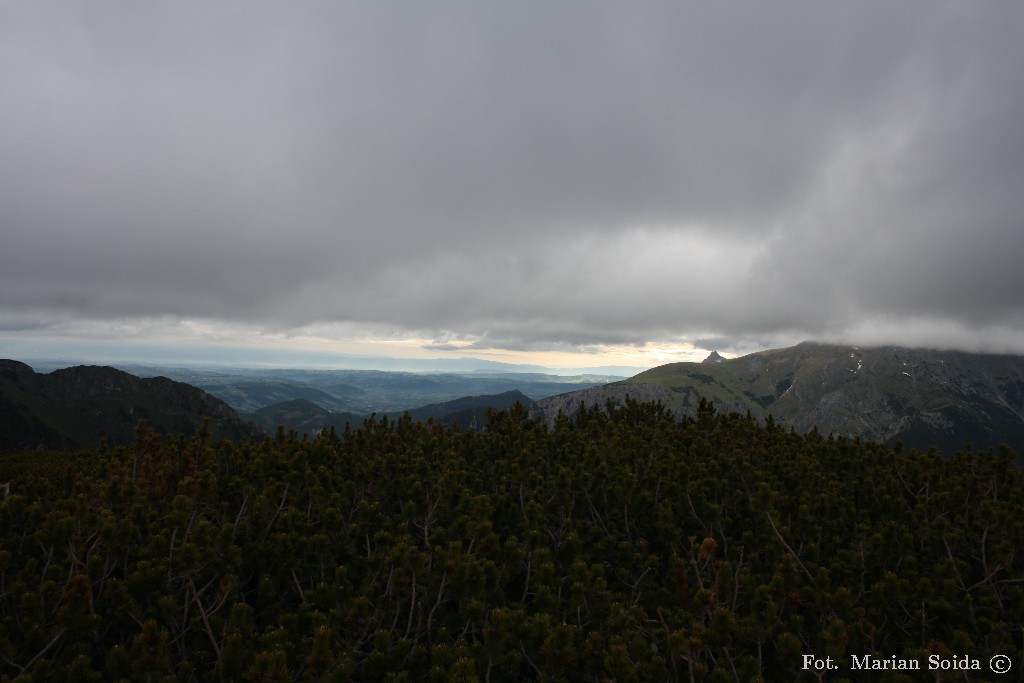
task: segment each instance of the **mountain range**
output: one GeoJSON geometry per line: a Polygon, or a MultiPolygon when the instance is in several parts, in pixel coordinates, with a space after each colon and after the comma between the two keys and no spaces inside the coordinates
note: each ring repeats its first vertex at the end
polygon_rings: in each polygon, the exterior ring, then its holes
{"type": "Polygon", "coordinates": [[[640,401],[658,400],[679,415],[693,415],[705,397],[721,412],[736,412],[774,421],[804,433],[816,428],[820,433],[882,442],[925,450],[933,445],[948,455],[969,447],[980,450],[1006,443],[1019,454],[1024,453],[1024,357],[893,347],[866,348],[805,342],[793,347],[759,352],[728,360],[714,352],[704,363],[675,363],[654,368],[623,381],[538,402],[550,423],[558,409],[570,415],[582,403],[601,406],[607,401],[620,404],[627,394],[640,401]]]}
{"type": "Polygon", "coordinates": [[[556,378],[539,374],[464,375],[354,371],[265,371],[247,376],[196,372],[203,389],[163,377],[141,378],[110,367],[78,366],[41,374],[19,361],[0,361],[0,450],[92,448],[103,438],[110,444],[130,442],[137,419],[145,419],[162,433],[191,433],[209,416],[215,437],[236,439],[276,431],[278,424],[304,433],[359,424],[370,413],[397,415],[407,411],[412,418],[477,430],[486,425],[487,411],[507,408],[518,401],[551,425],[559,413],[572,416],[581,406],[621,405],[628,397],[641,402],[658,401],[679,416],[694,415],[705,398],[720,412],[750,414],[763,421],[769,419],[802,433],[812,431],[926,450],[933,445],[948,455],[969,447],[979,450],[1005,444],[1019,454],[1024,452],[1024,357],[890,347],[864,348],[806,342],[793,347],[764,351],[728,360],[715,351],[702,363],[674,363],[647,370],[625,380],[600,383],[601,377],[556,378]]]}

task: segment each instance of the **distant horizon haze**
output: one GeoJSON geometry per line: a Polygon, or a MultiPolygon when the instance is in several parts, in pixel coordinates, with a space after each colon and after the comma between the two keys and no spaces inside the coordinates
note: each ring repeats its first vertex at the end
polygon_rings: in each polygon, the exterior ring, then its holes
{"type": "Polygon", "coordinates": [[[597,372],[627,377],[664,363],[702,360],[711,352],[698,349],[682,349],[674,354],[647,355],[621,352],[577,354],[532,352],[516,353],[489,353],[484,349],[467,353],[422,349],[412,344],[360,345],[353,352],[316,350],[298,347],[207,345],[198,344],[173,346],[139,343],[120,343],[95,340],[64,342],[46,340],[13,343],[0,337],[0,357],[27,362],[40,361],[51,367],[80,364],[245,368],[370,369],[393,371],[454,371],[541,372],[564,375],[597,372]]]}

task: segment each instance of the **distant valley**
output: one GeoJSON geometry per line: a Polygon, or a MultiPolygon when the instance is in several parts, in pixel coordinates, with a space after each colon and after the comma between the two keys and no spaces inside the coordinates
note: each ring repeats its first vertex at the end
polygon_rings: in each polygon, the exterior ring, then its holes
{"type": "Polygon", "coordinates": [[[163,376],[193,385],[223,400],[241,413],[250,413],[274,404],[299,399],[307,400],[331,411],[361,414],[392,414],[471,396],[502,394],[511,391],[519,391],[533,400],[622,380],[626,376],[591,374],[569,376],[527,372],[502,372],[487,370],[467,372],[423,372],[356,370],[251,369],[226,371],[140,366],[118,366],[123,370],[139,376],[163,376]]]}

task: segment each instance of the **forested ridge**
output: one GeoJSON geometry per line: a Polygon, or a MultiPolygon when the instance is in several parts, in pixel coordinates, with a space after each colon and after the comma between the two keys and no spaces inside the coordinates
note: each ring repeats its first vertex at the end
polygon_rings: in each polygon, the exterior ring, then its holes
{"type": "Polygon", "coordinates": [[[204,430],[189,439],[162,437],[140,425],[132,446],[88,452],[3,456],[0,477],[11,482],[0,508],[0,679],[26,681],[401,681],[619,681],[964,680],[963,671],[873,672],[849,671],[849,655],[915,658],[969,654],[986,665],[969,680],[998,680],[986,667],[995,653],[1011,656],[1017,677],[1024,652],[1024,482],[1014,454],[1005,449],[945,456],[795,431],[702,405],[695,418],[678,421],[659,405],[630,402],[559,419],[550,430],[521,406],[491,414],[486,432],[468,431],[410,420],[369,419],[357,429],[307,439],[281,429],[275,438],[250,443],[212,442],[204,430]],[[823,676],[802,668],[804,654],[835,657],[842,668],[823,676]]]}

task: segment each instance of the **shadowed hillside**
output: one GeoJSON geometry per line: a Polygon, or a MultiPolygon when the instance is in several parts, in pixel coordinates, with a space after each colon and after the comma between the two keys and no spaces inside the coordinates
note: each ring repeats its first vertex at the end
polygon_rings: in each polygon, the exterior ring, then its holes
{"type": "Polygon", "coordinates": [[[34,372],[30,366],[13,360],[0,360],[0,450],[48,450],[68,448],[95,448],[103,440],[112,445],[132,442],[138,421],[143,420],[160,432],[168,434],[193,434],[208,417],[213,438],[241,439],[252,436],[254,431],[230,406],[195,387],[162,377],[142,378],[109,367],[79,366],[43,374],[34,372]]]}

